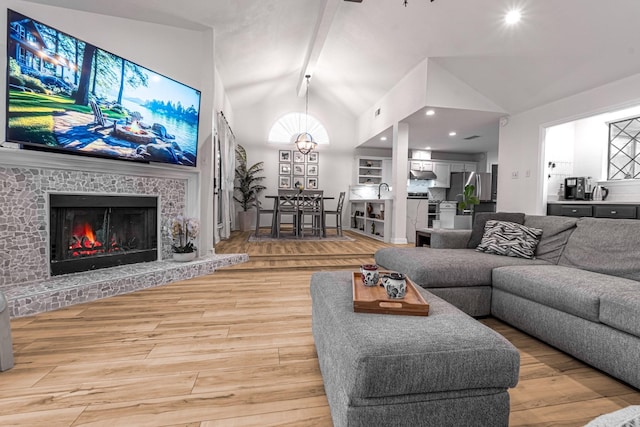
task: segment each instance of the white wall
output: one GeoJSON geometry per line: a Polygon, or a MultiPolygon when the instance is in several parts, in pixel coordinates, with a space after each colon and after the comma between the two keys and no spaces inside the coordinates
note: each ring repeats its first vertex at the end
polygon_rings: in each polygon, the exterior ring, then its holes
{"type": "Polygon", "coordinates": [[[608,126],[600,114],[599,116],[579,120],[575,122],[575,140],[573,146],[573,171],[575,176],[580,176],[591,177],[593,181],[606,180],[607,169],[606,168],[606,161],[608,150],[608,126]]]}
{"type": "Polygon", "coordinates": [[[546,127],[640,104],[640,73],[636,75],[566,98],[544,106],[511,116],[508,124],[500,128],[499,147],[499,158],[500,172],[498,182],[498,198],[497,209],[503,211],[519,211],[531,214],[544,214],[546,210],[546,203],[543,198],[544,188],[546,184],[544,145],[544,131],[546,127]],[[512,172],[518,172],[518,179],[512,179],[512,172]],[[530,177],[526,177],[526,171],[530,171],[530,177]]]}
{"type": "Polygon", "coordinates": [[[574,169],[575,137],[576,129],[575,124],[571,122],[551,127],[546,130],[545,145],[545,161],[543,165],[546,169],[546,182],[547,200],[557,200],[559,196],[560,184],[564,185],[564,179],[570,176],[576,176],[574,169]]]}
{"type": "MultiPolygon", "coordinates": [[[[212,245],[208,243],[213,241],[213,228],[209,226],[210,216],[208,211],[210,188],[202,183],[210,180],[212,163],[212,153],[210,148],[213,134],[214,96],[214,87],[215,75],[213,30],[194,31],[161,25],[37,4],[18,0],[5,0],[2,5],[89,43],[178,81],[200,90],[202,94],[200,112],[198,165],[197,169],[200,173],[197,192],[198,196],[188,202],[187,214],[201,218],[204,222],[200,238],[208,251],[212,245]]],[[[0,81],[6,81],[6,43],[0,45],[0,57],[2,61],[0,72],[0,81]]],[[[6,141],[4,124],[6,112],[4,106],[1,110],[0,141],[6,141]]],[[[173,173],[182,169],[190,177],[194,169],[165,165],[173,173]]],[[[0,83],[0,99],[6,100],[6,86],[0,83]]],[[[0,21],[0,33],[7,34],[6,19],[0,21]]],[[[115,172],[126,162],[114,161],[112,163],[115,172]]]]}

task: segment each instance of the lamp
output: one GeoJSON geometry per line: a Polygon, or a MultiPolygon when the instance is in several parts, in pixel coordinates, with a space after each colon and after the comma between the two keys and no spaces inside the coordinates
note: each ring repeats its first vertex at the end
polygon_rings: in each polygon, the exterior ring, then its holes
{"type": "Polygon", "coordinates": [[[305,132],[298,134],[295,140],[296,149],[305,155],[309,154],[317,145],[312,136],[308,131],[308,109],[309,87],[309,83],[310,75],[305,75],[307,82],[305,106],[305,132]]]}

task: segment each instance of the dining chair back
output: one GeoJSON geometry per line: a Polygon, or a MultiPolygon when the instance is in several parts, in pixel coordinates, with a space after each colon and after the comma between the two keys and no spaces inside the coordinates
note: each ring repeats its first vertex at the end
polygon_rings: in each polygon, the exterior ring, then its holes
{"type": "Polygon", "coordinates": [[[260,230],[261,226],[261,219],[262,215],[272,215],[270,224],[269,229],[270,227],[270,235],[273,235],[274,230],[273,229],[273,216],[276,210],[272,209],[263,209],[262,205],[258,197],[258,193],[256,190],[255,194],[256,220],[255,234],[254,232],[255,238],[259,237],[260,230]]]}
{"type": "Polygon", "coordinates": [[[323,190],[302,190],[298,196],[298,206],[300,218],[300,237],[304,237],[305,230],[309,230],[314,235],[319,237],[324,234],[324,215],[323,190]],[[306,221],[310,218],[310,222],[306,221]]]}
{"type": "Polygon", "coordinates": [[[324,220],[325,226],[324,224],[325,230],[331,228],[335,228],[338,236],[343,236],[342,219],[342,212],[346,194],[346,192],[340,192],[337,205],[335,210],[329,210],[325,211],[324,220]],[[326,216],[336,215],[335,222],[335,227],[327,225],[326,216]]]}
{"type": "Polygon", "coordinates": [[[276,221],[276,237],[279,238],[281,233],[283,224],[291,224],[294,235],[298,236],[298,190],[278,190],[276,221]],[[283,222],[283,217],[291,217],[291,222],[283,222]]]}

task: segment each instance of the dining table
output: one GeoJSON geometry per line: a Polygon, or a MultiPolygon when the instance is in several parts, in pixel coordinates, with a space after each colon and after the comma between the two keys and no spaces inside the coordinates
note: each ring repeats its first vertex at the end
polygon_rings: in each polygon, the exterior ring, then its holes
{"type": "MultiPolygon", "coordinates": [[[[272,231],[271,234],[273,238],[277,237],[277,230],[280,225],[278,222],[278,217],[279,201],[281,196],[277,195],[266,195],[265,198],[274,200],[273,208],[272,227],[271,226],[272,231]]],[[[326,237],[326,228],[324,222],[324,204],[323,202],[322,213],[322,237],[326,237]]],[[[295,231],[296,235],[300,236],[301,221],[297,221],[297,225],[298,229],[295,231]]],[[[333,200],[336,198],[332,196],[323,196],[323,200],[333,200]]]]}

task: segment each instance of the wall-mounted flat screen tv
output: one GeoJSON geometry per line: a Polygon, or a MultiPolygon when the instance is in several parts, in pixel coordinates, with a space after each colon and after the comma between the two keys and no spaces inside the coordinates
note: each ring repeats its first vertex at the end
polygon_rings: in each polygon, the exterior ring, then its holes
{"type": "Polygon", "coordinates": [[[7,114],[6,133],[8,141],[21,144],[21,148],[53,151],[144,162],[160,162],[180,165],[195,166],[197,156],[200,92],[190,87],[14,11],[8,10],[7,61],[7,114]]]}

